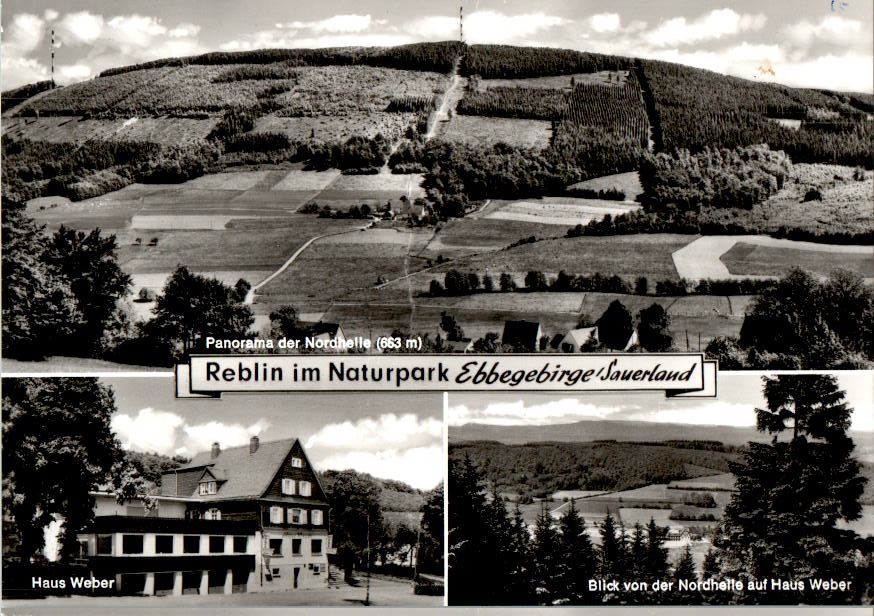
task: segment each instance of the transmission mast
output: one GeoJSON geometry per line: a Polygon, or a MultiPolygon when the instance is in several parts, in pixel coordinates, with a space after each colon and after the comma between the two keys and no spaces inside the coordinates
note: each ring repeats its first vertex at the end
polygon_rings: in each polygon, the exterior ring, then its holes
{"type": "Polygon", "coordinates": [[[51,34],[51,88],[54,89],[55,87],[54,72],[55,47],[54,30],[52,27],[51,34]]]}
{"type": "Polygon", "coordinates": [[[463,33],[463,5],[460,5],[459,12],[459,41],[463,43],[464,42],[463,33]]]}

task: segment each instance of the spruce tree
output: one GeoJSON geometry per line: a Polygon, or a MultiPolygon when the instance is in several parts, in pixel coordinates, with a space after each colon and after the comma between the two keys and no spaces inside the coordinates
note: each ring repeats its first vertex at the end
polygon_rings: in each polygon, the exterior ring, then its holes
{"type": "Polygon", "coordinates": [[[594,577],[596,565],[595,553],[591,540],[586,532],[584,520],[576,508],[572,497],[568,509],[560,520],[560,529],[561,533],[558,569],[558,587],[562,596],[567,602],[575,604],[589,603],[588,581],[594,577]]]}
{"type": "Polygon", "coordinates": [[[643,527],[639,522],[635,522],[629,547],[629,566],[628,570],[634,579],[644,579],[646,573],[645,569],[646,547],[646,535],[643,527]]]}
{"type": "Polygon", "coordinates": [[[536,520],[533,549],[534,563],[534,580],[538,603],[548,605],[555,601],[558,585],[556,578],[556,566],[558,559],[558,552],[559,544],[557,531],[553,525],[552,517],[543,503],[541,511],[536,520]]]}
{"type": "Polygon", "coordinates": [[[674,592],[672,593],[671,602],[689,605],[696,605],[700,603],[701,599],[700,593],[696,590],[680,589],[680,582],[685,581],[690,582],[697,581],[698,577],[695,570],[695,565],[690,548],[687,544],[674,566],[671,578],[674,583],[674,592]]]}
{"type": "Polygon", "coordinates": [[[855,560],[871,546],[862,542],[854,531],[838,528],[838,522],[858,519],[861,509],[859,501],[865,482],[858,463],[852,456],[854,443],[847,435],[851,412],[833,375],[783,375],[764,379],[764,391],[767,409],[756,409],[758,430],[774,435],[770,443],[751,443],[742,463],[730,465],[736,477],[736,490],[725,510],[719,558],[724,576],[745,580],[805,580],[805,591],[787,590],[744,591],[738,601],[757,603],[856,603],[867,585],[855,560]],[[812,591],[809,581],[818,578],[853,581],[850,591],[812,591]]]}
{"type": "Polygon", "coordinates": [[[506,552],[507,568],[509,572],[507,584],[508,605],[528,605],[535,602],[533,586],[533,558],[531,540],[527,525],[524,521],[517,498],[509,524],[509,541],[506,552]]]}
{"type": "Polygon", "coordinates": [[[617,537],[615,522],[611,514],[608,514],[600,526],[601,544],[599,552],[599,566],[598,571],[602,579],[606,580],[619,579],[621,571],[621,561],[622,547],[620,544],[621,538],[617,537]]]}
{"type": "Polygon", "coordinates": [[[665,579],[668,569],[668,550],[664,547],[664,543],[667,532],[667,528],[659,527],[652,517],[646,528],[647,532],[647,537],[645,551],[645,572],[648,579],[657,579],[661,580],[665,579]]]}

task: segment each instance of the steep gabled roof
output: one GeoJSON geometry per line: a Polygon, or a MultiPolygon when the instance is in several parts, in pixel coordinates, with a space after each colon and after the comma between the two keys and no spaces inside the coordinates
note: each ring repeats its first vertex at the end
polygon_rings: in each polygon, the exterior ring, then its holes
{"type": "Polygon", "coordinates": [[[524,348],[532,351],[538,348],[540,329],[540,323],[522,320],[514,321],[505,321],[502,337],[502,343],[511,346],[524,348]]]}
{"type": "Polygon", "coordinates": [[[326,334],[332,339],[336,337],[341,330],[340,324],[336,323],[322,322],[318,322],[313,325],[311,329],[312,334],[315,336],[326,334]]]}
{"type": "MultiPolygon", "coordinates": [[[[221,450],[217,457],[212,458],[210,451],[202,452],[195,455],[189,464],[180,467],[175,471],[180,472],[207,467],[214,477],[225,480],[218,494],[198,497],[204,500],[214,500],[248,498],[258,498],[265,492],[286,458],[290,453],[297,439],[293,438],[274,441],[260,442],[256,451],[250,455],[250,444],[221,450]]],[[[197,495],[196,489],[193,495],[197,495]]]]}
{"type": "Polygon", "coordinates": [[[579,328],[568,331],[561,344],[572,344],[577,350],[593,336],[597,339],[597,326],[590,326],[592,327],[579,328]]]}

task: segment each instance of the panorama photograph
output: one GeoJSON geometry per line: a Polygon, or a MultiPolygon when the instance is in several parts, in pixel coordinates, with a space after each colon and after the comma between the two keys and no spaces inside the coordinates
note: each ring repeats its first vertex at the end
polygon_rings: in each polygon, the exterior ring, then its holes
{"type": "Polygon", "coordinates": [[[666,398],[663,394],[618,392],[574,397],[551,394],[450,394],[447,415],[449,435],[448,509],[448,598],[450,606],[509,605],[871,605],[874,556],[874,378],[869,371],[832,374],[721,374],[716,399],[666,398]]]}
{"type": "Polygon", "coordinates": [[[204,610],[294,606],[442,606],[444,602],[444,502],[443,399],[438,395],[228,395],[222,400],[176,400],[172,378],[69,378],[4,378],[2,405],[3,604],[5,614],[85,614],[139,610],[204,610]]]}
{"type": "Polygon", "coordinates": [[[427,352],[701,351],[728,369],[855,369],[872,366],[874,115],[871,2],[723,0],[591,3],[506,0],[411,2],[156,1],[7,0],[2,15],[3,360],[5,372],[165,369],[192,352],[207,352],[206,339],[421,337],[427,352]]]}

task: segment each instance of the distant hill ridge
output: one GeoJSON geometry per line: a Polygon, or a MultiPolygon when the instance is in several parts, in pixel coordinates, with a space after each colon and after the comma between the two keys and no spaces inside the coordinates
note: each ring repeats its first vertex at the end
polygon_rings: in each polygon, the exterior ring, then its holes
{"type": "MultiPolygon", "coordinates": [[[[473,423],[449,428],[450,440],[455,443],[466,441],[495,441],[506,444],[520,444],[542,442],[587,442],[609,440],[628,442],[655,442],[677,440],[711,440],[734,446],[743,445],[750,441],[765,442],[770,441],[771,436],[752,427],[741,427],[717,425],[701,425],[612,420],[582,420],[577,422],[537,426],[497,426],[473,423]]],[[[857,444],[857,448],[864,451],[868,450],[874,437],[870,432],[850,432],[857,444]]]]}

